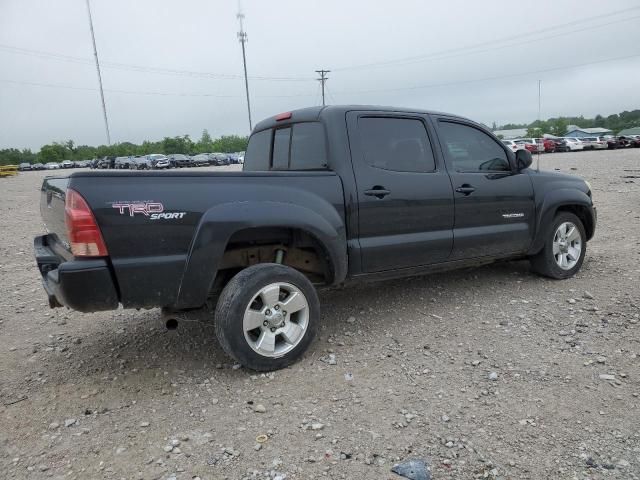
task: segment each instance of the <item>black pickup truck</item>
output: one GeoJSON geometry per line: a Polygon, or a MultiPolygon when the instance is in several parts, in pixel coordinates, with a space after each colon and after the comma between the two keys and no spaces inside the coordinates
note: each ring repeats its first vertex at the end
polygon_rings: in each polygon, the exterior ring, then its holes
{"type": "Polygon", "coordinates": [[[258,370],[273,370],[290,364],[307,349],[321,319],[316,287],[337,285],[354,280],[408,276],[510,259],[529,258],[534,271],[558,280],[572,276],[582,267],[587,241],[593,237],[597,218],[589,184],[575,176],[531,169],[532,155],[524,150],[513,153],[482,125],[457,116],[426,111],[363,106],[330,106],[303,109],[278,115],[258,123],[250,138],[242,172],[173,171],[169,172],[78,172],[67,176],[48,177],[42,185],[41,212],[49,234],[35,238],[36,258],[51,307],[66,306],[82,312],[127,308],[162,307],[166,313],[208,307],[215,308],[216,333],[225,351],[245,366],[258,370]]]}

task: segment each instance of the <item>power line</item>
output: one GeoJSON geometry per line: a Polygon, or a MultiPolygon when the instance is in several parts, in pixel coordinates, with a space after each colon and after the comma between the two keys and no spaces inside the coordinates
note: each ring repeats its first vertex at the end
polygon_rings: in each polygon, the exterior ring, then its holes
{"type": "MultiPolygon", "coordinates": [[[[197,94],[191,93],[169,92],[136,91],[113,89],[106,89],[104,91],[110,93],[149,96],[166,96],[210,98],[242,98],[242,95],[222,95],[205,93],[197,94]]],[[[21,85],[74,90],[93,92],[99,91],[95,88],[67,85],[25,81],[21,81],[6,79],[0,79],[0,82],[21,85]]],[[[257,98],[283,98],[306,97],[313,97],[317,94],[292,94],[290,95],[258,95],[257,98]]]]}
{"type": "Polygon", "coordinates": [[[333,94],[340,95],[370,93],[416,90],[422,89],[451,86],[503,79],[548,72],[581,67],[597,64],[616,61],[626,59],[640,57],[640,54],[629,55],[611,58],[601,60],[570,65],[566,65],[544,69],[517,73],[497,76],[487,77],[479,79],[465,80],[451,82],[404,87],[370,90],[338,91],[333,94]]]}
{"type": "MultiPolygon", "coordinates": [[[[597,64],[640,57],[640,53],[632,55],[609,58],[601,60],[570,65],[566,65],[539,70],[522,72],[504,75],[467,80],[429,84],[413,86],[370,90],[336,91],[331,92],[331,97],[335,97],[335,95],[343,95],[377,93],[414,90],[443,87],[505,79],[528,75],[581,67],[597,64]]],[[[241,95],[223,95],[204,93],[200,94],[171,92],[161,92],[135,91],[111,89],[104,89],[105,92],[122,94],[191,97],[232,98],[241,98],[241,95]]],[[[66,85],[4,79],[0,78],[0,82],[22,85],[65,89],[87,91],[98,91],[94,88],[66,85]]],[[[313,97],[317,95],[318,91],[316,89],[316,93],[310,94],[272,95],[258,95],[257,98],[280,98],[313,97]]]]}
{"type": "MultiPolygon", "coordinates": [[[[212,72],[187,70],[159,67],[138,65],[123,63],[102,61],[100,65],[104,68],[155,74],[182,76],[222,80],[235,80],[243,78],[243,75],[239,74],[216,73],[212,72]]],[[[16,54],[40,58],[56,60],[85,65],[91,65],[94,60],[84,57],[79,57],[38,50],[27,49],[10,45],[0,44],[0,51],[16,54]]],[[[274,76],[249,76],[249,79],[258,81],[309,82],[315,80],[310,77],[274,76]]]]}
{"type": "MultiPolygon", "coordinates": [[[[564,31],[552,36],[520,41],[512,44],[495,46],[495,47],[477,51],[481,47],[511,40],[520,40],[525,37],[597,20],[640,9],[639,6],[577,20],[525,33],[483,42],[477,44],[420,55],[385,61],[334,68],[334,71],[346,71],[367,68],[382,67],[405,63],[413,63],[429,60],[438,60],[455,57],[481,53],[497,49],[502,49],[553,38],[596,28],[600,28],[614,24],[634,20],[640,17],[635,16],[571,31],[564,31]]],[[[236,80],[244,77],[243,75],[197,71],[102,61],[100,65],[104,68],[155,74],[184,76],[222,80],[236,80]]],[[[0,51],[17,54],[81,64],[91,65],[94,60],[84,57],[79,57],[44,51],[23,48],[4,44],[0,44],[0,51]]],[[[315,79],[308,77],[280,76],[249,76],[250,80],[263,81],[275,81],[308,82],[315,79]]]]}
{"type": "Polygon", "coordinates": [[[630,11],[640,9],[639,6],[630,8],[592,17],[581,19],[550,27],[512,36],[504,37],[471,45],[433,52],[432,53],[364,64],[344,66],[345,67],[334,68],[334,71],[344,71],[391,66],[399,64],[406,64],[415,63],[428,60],[437,60],[480,53],[496,49],[501,49],[558,37],[596,28],[600,28],[611,25],[636,19],[640,17],[627,17],[613,21],[576,30],[568,31],[563,31],[554,35],[550,36],[527,40],[523,40],[509,45],[500,45],[479,51],[474,51],[484,46],[491,45],[512,40],[520,40],[524,37],[534,36],[545,32],[563,29],[569,26],[576,25],[614,16],[630,11]]]}
{"type": "Polygon", "coordinates": [[[325,84],[328,79],[326,76],[327,73],[330,73],[330,70],[316,70],[316,71],[320,76],[321,77],[316,79],[321,83],[322,93],[322,105],[325,106],[325,84]]]}
{"type": "MultiPolygon", "coordinates": [[[[331,92],[331,97],[338,95],[343,95],[377,93],[400,91],[405,91],[452,86],[466,84],[505,79],[534,74],[543,73],[587,66],[597,64],[640,57],[640,53],[631,55],[609,58],[601,60],[570,65],[566,65],[539,70],[522,72],[504,75],[467,80],[419,85],[415,86],[368,90],[338,91],[331,92]]],[[[127,90],[109,89],[104,89],[105,92],[112,93],[138,95],[165,96],[192,97],[231,98],[241,98],[241,95],[222,95],[206,93],[198,94],[191,93],[169,92],[131,91],[127,90]]],[[[94,88],[76,86],[4,79],[0,78],[0,82],[21,85],[88,91],[93,92],[98,90],[94,88]]],[[[258,95],[257,98],[280,98],[313,97],[317,95],[318,89],[314,94],[266,95],[258,95]]]]}
{"type": "Polygon", "coordinates": [[[334,103],[332,104],[336,104],[338,103],[335,98],[328,86],[327,87],[327,96],[330,102],[334,103]]]}

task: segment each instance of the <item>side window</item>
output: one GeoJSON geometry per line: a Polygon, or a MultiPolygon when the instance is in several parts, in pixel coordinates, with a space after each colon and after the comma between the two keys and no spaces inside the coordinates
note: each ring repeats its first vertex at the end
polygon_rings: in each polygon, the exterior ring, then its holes
{"type": "Polygon", "coordinates": [[[426,129],[422,121],[417,119],[382,117],[362,117],[357,120],[366,163],[373,167],[385,170],[407,172],[435,172],[435,162],[431,146],[426,129]]]}
{"type": "Polygon", "coordinates": [[[493,138],[480,130],[470,126],[451,122],[439,121],[439,127],[440,135],[443,141],[443,148],[454,170],[460,172],[510,171],[511,169],[506,152],[493,138]]]}
{"type": "Polygon", "coordinates": [[[245,171],[268,171],[270,167],[271,139],[272,129],[268,129],[255,133],[250,137],[245,154],[245,159],[243,169],[245,171]]]}
{"type": "Polygon", "coordinates": [[[327,169],[327,159],[325,141],[324,128],[322,124],[318,122],[294,124],[291,141],[290,168],[292,170],[327,169]]]}

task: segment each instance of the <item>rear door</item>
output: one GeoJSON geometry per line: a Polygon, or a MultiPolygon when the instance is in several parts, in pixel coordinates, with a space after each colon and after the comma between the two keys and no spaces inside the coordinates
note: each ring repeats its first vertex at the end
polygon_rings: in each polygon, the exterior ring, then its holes
{"type": "Polygon", "coordinates": [[[454,190],[455,210],[454,243],[450,259],[455,260],[487,256],[498,257],[526,251],[533,237],[535,212],[533,187],[528,174],[518,172],[510,160],[505,148],[498,140],[473,124],[455,119],[434,117],[440,142],[454,190]]]}
{"type": "Polygon", "coordinates": [[[444,166],[433,150],[432,143],[433,133],[426,117],[418,114],[401,114],[374,112],[349,112],[347,116],[348,130],[353,166],[357,187],[359,225],[359,239],[363,272],[375,272],[431,264],[446,261],[451,251],[453,240],[453,193],[451,183],[444,166]]]}

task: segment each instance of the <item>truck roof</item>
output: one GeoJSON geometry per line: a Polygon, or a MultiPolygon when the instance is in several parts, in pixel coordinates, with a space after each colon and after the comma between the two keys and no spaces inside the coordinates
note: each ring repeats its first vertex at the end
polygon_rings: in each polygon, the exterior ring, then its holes
{"type": "Polygon", "coordinates": [[[328,115],[343,114],[350,111],[370,111],[427,114],[445,115],[449,117],[464,118],[457,115],[436,111],[413,108],[372,105],[331,105],[327,106],[316,106],[292,110],[286,113],[286,115],[291,114],[291,116],[285,119],[278,120],[282,113],[266,118],[255,125],[253,131],[258,131],[284,124],[302,122],[317,121],[321,115],[328,115]]]}

